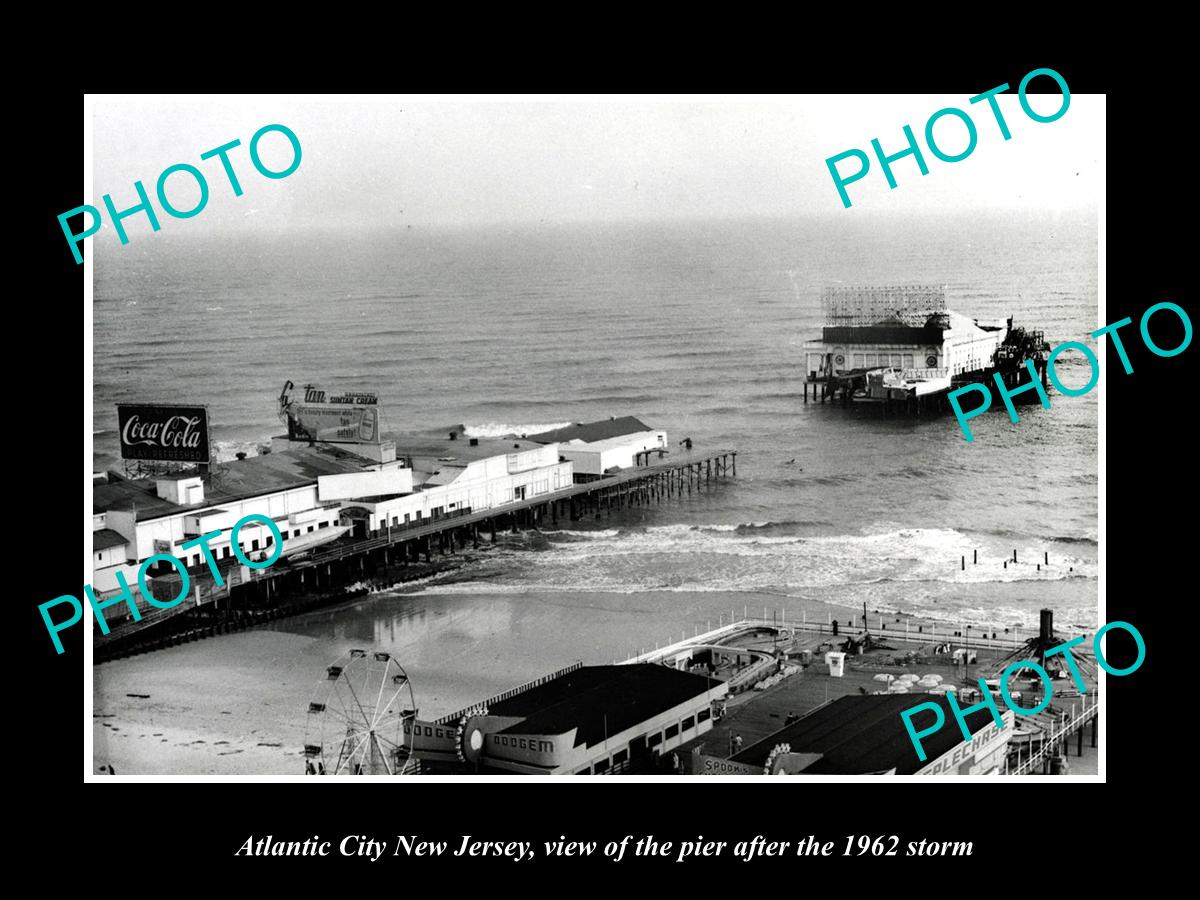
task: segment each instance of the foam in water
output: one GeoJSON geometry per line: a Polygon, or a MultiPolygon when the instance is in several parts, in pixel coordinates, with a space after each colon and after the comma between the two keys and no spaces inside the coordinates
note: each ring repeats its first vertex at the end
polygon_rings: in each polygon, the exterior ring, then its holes
{"type": "Polygon", "coordinates": [[[956,586],[1095,579],[1096,560],[1056,554],[1051,565],[1038,568],[1043,549],[1031,546],[1018,549],[1019,563],[1011,562],[1010,551],[984,544],[978,566],[971,563],[973,549],[981,547],[979,538],[955,530],[908,528],[866,533],[815,536],[762,534],[762,523],[746,532],[743,525],[699,525],[673,524],[634,530],[545,531],[551,545],[546,553],[526,553],[519,543],[499,548],[499,554],[512,570],[469,586],[446,581],[435,588],[436,593],[671,592],[753,592],[800,596],[826,589],[877,586],[915,600],[932,591],[943,603],[956,586]],[[960,567],[963,555],[969,560],[965,571],[960,567]],[[555,536],[570,537],[556,542],[555,536]]]}
{"type": "Polygon", "coordinates": [[[491,422],[464,426],[464,434],[469,438],[496,438],[511,435],[521,435],[534,434],[566,427],[575,423],[569,422],[560,422],[541,424],[513,424],[491,422]]]}

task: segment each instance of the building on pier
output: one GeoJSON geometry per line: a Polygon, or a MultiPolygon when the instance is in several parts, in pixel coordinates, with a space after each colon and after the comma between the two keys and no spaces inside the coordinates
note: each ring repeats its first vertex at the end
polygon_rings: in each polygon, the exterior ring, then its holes
{"type": "Polygon", "coordinates": [[[1013,326],[1013,319],[987,323],[947,309],[944,286],[898,286],[894,287],[841,287],[825,289],[822,300],[825,322],[820,339],[804,343],[806,386],[814,383],[819,399],[841,391],[845,399],[870,402],[908,401],[943,394],[960,384],[989,379],[992,372],[1000,372],[1010,386],[1021,378],[1027,358],[1043,373],[1048,349],[1042,334],[1013,326]]]}
{"type": "Polygon", "coordinates": [[[575,483],[584,483],[598,479],[618,471],[648,464],[655,459],[662,460],[668,451],[667,435],[666,431],[652,429],[635,417],[625,416],[588,423],[580,423],[530,436],[530,440],[548,444],[557,442],[561,459],[574,463],[573,473],[575,483]]]}
{"type": "MultiPolygon", "coordinates": [[[[238,564],[231,543],[231,527],[248,513],[269,516],[281,532],[287,553],[290,541],[303,538],[306,545],[315,540],[307,536],[326,529],[330,540],[340,535],[341,501],[320,496],[323,485],[336,494],[352,484],[387,484],[399,489],[411,484],[411,474],[395,463],[381,464],[331,445],[315,445],[233,461],[212,467],[206,474],[188,472],[151,479],[127,479],[112,471],[93,485],[93,587],[100,596],[117,591],[116,572],[121,572],[129,584],[135,584],[138,566],[157,553],[175,556],[192,572],[209,572],[199,546],[184,550],[181,545],[200,535],[220,531],[209,544],[218,563],[238,564]],[[120,552],[107,531],[124,540],[120,552]]],[[[239,531],[239,543],[244,554],[255,559],[271,549],[274,537],[264,523],[250,523],[239,531]]],[[[152,578],[174,572],[173,567],[160,563],[147,573],[152,578]]]]}
{"type": "MultiPolygon", "coordinates": [[[[380,536],[392,529],[424,525],[467,512],[499,508],[556,491],[573,484],[572,462],[559,459],[558,445],[521,440],[453,440],[442,442],[413,438],[403,443],[404,452],[384,462],[358,452],[361,446],[375,451],[379,446],[276,441],[277,451],[212,466],[208,473],[187,472],[153,479],[126,479],[114,472],[93,484],[93,589],[102,597],[118,591],[117,572],[134,585],[139,565],[157,553],[175,556],[202,582],[210,571],[199,546],[184,550],[181,545],[205,533],[220,532],[209,544],[220,567],[239,566],[231,544],[231,527],[249,513],[268,515],[282,532],[284,557],[345,536],[358,539],[380,536]]],[[[265,524],[251,523],[238,532],[242,552],[254,560],[270,553],[274,538],[265,524]]],[[[156,577],[176,577],[174,567],[160,562],[148,572],[152,586],[156,577]]]]}
{"type": "Polygon", "coordinates": [[[411,468],[414,490],[403,494],[363,496],[343,502],[343,513],[355,526],[356,537],[378,536],[392,529],[432,523],[449,516],[491,509],[553,493],[573,483],[572,463],[560,459],[558,444],[515,439],[452,439],[437,441],[421,438],[397,438],[398,451],[411,468]]]}
{"type": "Polygon", "coordinates": [[[1009,741],[1014,731],[1014,713],[1006,709],[1001,713],[1006,727],[997,729],[990,711],[983,708],[965,716],[972,738],[964,741],[945,694],[912,694],[847,695],[824,704],[727,759],[695,753],[686,754],[685,769],[692,774],[897,775],[999,774],[1005,764],[1009,741]],[[934,702],[942,708],[945,726],[921,741],[927,759],[919,759],[900,714],[920,702],[934,702]]]}
{"type": "Polygon", "coordinates": [[[439,772],[548,775],[561,774],[614,774],[631,769],[653,768],[653,759],[711,730],[714,705],[724,700],[728,687],[721,681],[659,665],[580,666],[576,665],[435,722],[418,722],[404,727],[407,736],[417,731],[412,744],[425,772],[439,772]]]}

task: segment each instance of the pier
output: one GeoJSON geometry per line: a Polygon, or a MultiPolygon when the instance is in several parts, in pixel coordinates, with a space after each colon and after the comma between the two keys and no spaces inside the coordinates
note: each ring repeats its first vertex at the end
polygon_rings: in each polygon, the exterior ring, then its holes
{"type": "MultiPolygon", "coordinates": [[[[992,389],[994,375],[999,376],[1007,389],[1012,390],[1030,382],[1027,370],[1023,368],[993,368],[966,373],[942,380],[949,382],[943,386],[935,386],[930,382],[918,382],[902,386],[890,386],[882,380],[881,370],[868,370],[810,375],[804,382],[803,395],[804,403],[809,403],[809,388],[811,384],[813,402],[870,407],[885,414],[900,414],[918,417],[926,413],[940,413],[950,411],[949,396],[951,392],[968,384],[981,383],[992,389]]],[[[1044,391],[1049,391],[1045,354],[1039,354],[1033,361],[1044,391]]],[[[1035,398],[1022,394],[1013,399],[1014,404],[1022,405],[1034,402],[1035,398]]]]}
{"type": "MultiPolygon", "coordinates": [[[[800,634],[825,635],[842,640],[849,638],[860,639],[869,633],[878,639],[920,645],[950,644],[973,650],[993,650],[1011,653],[1026,648],[1030,636],[1018,634],[1003,634],[1004,629],[997,626],[957,626],[931,621],[916,625],[906,618],[902,624],[877,615],[864,626],[862,617],[852,617],[846,622],[839,622],[835,632],[832,613],[826,613],[826,622],[810,621],[804,612],[799,619],[788,620],[786,610],[776,611],[772,617],[751,617],[744,612],[739,616],[731,609],[728,621],[701,633],[698,628],[690,638],[683,634],[678,641],[668,640],[651,650],[639,649],[621,664],[654,663],[668,663],[676,656],[704,646],[723,644],[742,636],[762,631],[790,637],[800,634]]],[[[1093,651],[1090,643],[1084,642],[1071,651],[1076,655],[1092,658],[1093,651]]]]}
{"type": "Polygon", "coordinates": [[[1076,756],[1083,757],[1085,731],[1090,730],[1090,747],[1097,748],[1099,712],[1099,696],[1097,691],[1091,691],[1074,702],[1069,710],[1055,714],[1048,710],[1033,717],[1035,722],[1042,730],[1037,746],[1031,740],[1029,752],[1025,753],[1022,744],[1017,744],[1014,752],[1007,756],[1002,775],[1059,774],[1056,770],[1061,764],[1060,760],[1069,759],[1071,739],[1075,738],[1076,756]]]}
{"type": "MultiPolygon", "coordinates": [[[[96,662],[240,629],[370,592],[364,583],[390,586],[442,571],[450,557],[469,548],[479,548],[481,541],[494,542],[500,533],[559,526],[564,523],[601,519],[625,509],[650,507],[707,490],[737,474],[737,451],[732,449],[692,450],[645,457],[647,464],[529,498],[480,510],[464,509],[426,523],[378,529],[362,540],[342,540],[300,557],[284,558],[264,570],[247,570],[247,579],[234,574],[244,570],[236,565],[224,571],[226,588],[216,589],[206,564],[189,569],[195,595],[166,610],[141,605],[142,620],[110,624],[110,634],[94,633],[94,658],[96,662]]],[[[163,588],[168,600],[176,596],[169,583],[163,588]]]]}

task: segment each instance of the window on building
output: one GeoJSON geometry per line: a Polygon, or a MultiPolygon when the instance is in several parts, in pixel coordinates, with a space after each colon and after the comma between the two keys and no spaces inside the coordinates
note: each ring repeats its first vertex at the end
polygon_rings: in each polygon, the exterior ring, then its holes
{"type": "Polygon", "coordinates": [[[628,757],[628,750],[620,750],[613,755],[612,759],[613,765],[618,765],[626,761],[628,757]]]}
{"type": "Polygon", "coordinates": [[[690,716],[682,720],[682,725],[681,727],[683,731],[689,730],[694,727],[695,723],[694,717],[690,716]]]}
{"type": "Polygon", "coordinates": [[[231,554],[231,546],[226,546],[222,548],[223,553],[222,558],[226,559],[230,558],[231,554]]]}
{"type": "Polygon", "coordinates": [[[853,359],[852,368],[864,368],[864,354],[853,354],[853,359]]]}
{"type": "Polygon", "coordinates": [[[675,737],[679,734],[679,728],[678,724],[674,724],[667,727],[665,731],[665,738],[668,740],[675,737]]]}
{"type": "Polygon", "coordinates": [[[410,514],[406,513],[405,515],[404,513],[404,524],[409,524],[410,520],[410,514]]]}
{"type": "Polygon", "coordinates": [[[319,528],[324,528],[328,527],[329,523],[328,521],[323,521],[319,523],[319,528]]]}
{"type": "Polygon", "coordinates": [[[711,718],[711,711],[708,709],[704,709],[699,711],[697,715],[697,721],[698,723],[706,721],[711,718]]]}
{"type": "Polygon", "coordinates": [[[197,567],[200,563],[200,556],[201,555],[197,554],[192,557],[192,565],[197,567]]]}
{"type": "Polygon", "coordinates": [[[268,535],[265,540],[265,547],[272,547],[274,540],[273,535],[268,535]]]}
{"type": "Polygon", "coordinates": [[[661,732],[656,732],[648,737],[647,742],[647,747],[654,747],[662,743],[663,737],[661,732]]]}
{"type": "Polygon", "coordinates": [[[399,524],[399,517],[397,516],[393,516],[392,519],[392,525],[394,526],[398,526],[399,524]]]}
{"type": "Polygon", "coordinates": [[[259,539],[253,539],[251,549],[256,552],[259,548],[259,539]]]}
{"type": "Polygon", "coordinates": [[[594,767],[595,774],[600,774],[608,770],[611,762],[607,759],[606,759],[595,762],[594,767]]]}
{"type": "Polygon", "coordinates": [[[307,527],[307,533],[312,533],[314,530],[314,526],[310,525],[308,526],[307,527]]]}
{"type": "Polygon", "coordinates": [[[591,775],[591,767],[589,766],[575,772],[574,775],[591,775]]]}

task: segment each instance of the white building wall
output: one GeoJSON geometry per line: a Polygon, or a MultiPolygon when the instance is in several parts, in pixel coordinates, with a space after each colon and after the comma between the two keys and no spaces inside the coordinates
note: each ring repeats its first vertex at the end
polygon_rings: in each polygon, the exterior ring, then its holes
{"type": "Polygon", "coordinates": [[[1004,332],[986,332],[980,331],[973,335],[951,334],[952,340],[948,340],[948,363],[952,375],[974,371],[993,365],[995,351],[1005,336],[1004,332]]]}
{"type": "Polygon", "coordinates": [[[323,501],[339,500],[378,495],[411,493],[413,489],[413,474],[411,469],[405,468],[394,467],[381,470],[319,476],[318,481],[318,496],[323,501]]]}
{"type": "Polygon", "coordinates": [[[667,445],[666,431],[653,430],[602,441],[588,443],[580,442],[559,445],[558,454],[575,464],[574,471],[579,474],[598,475],[613,467],[630,468],[636,466],[636,455],[648,450],[665,449],[667,445]]]}
{"type": "MultiPolygon", "coordinates": [[[[202,524],[206,530],[222,530],[221,536],[209,542],[217,558],[226,558],[222,548],[229,548],[231,526],[250,513],[265,515],[275,520],[281,532],[299,530],[305,534],[310,525],[315,528],[321,524],[336,524],[338,508],[322,509],[318,501],[316,485],[306,485],[276,493],[213,505],[210,509],[220,508],[224,513],[202,519],[198,515],[202,510],[188,510],[155,519],[137,522],[132,528],[132,512],[127,532],[116,519],[118,513],[110,510],[108,527],[127,535],[136,530],[135,544],[136,558],[141,561],[162,551],[187,560],[187,565],[193,565],[193,558],[203,552],[199,546],[183,551],[179,545],[197,535],[197,526],[202,524]],[[299,517],[304,513],[311,513],[303,523],[293,523],[289,517],[299,517]],[[155,541],[167,543],[169,549],[156,548],[155,541]]],[[[259,550],[263,549],[271,531],[262,523],[249,523],[239,531],[239,539],[246,552],[253,552],[253,542],[257,539],[259,550]]]]}
{"type": "Polygon", "coordinates": [[[94,569],[91,583],[94,593],[99,597],[118,590],[119,586],[115,575],[119,571],[123,573],[126,583],[132,587],[136,597],[140,593],[137,588],[137,574],[139,566],[135,564],[127,564],[123,562],[117,565],[94,569]]]}
{"type": "Polygon", "coordinates": [[[630,742],[644,734],[648,739],[659,735],[659,742],[646,748],[651,752],[669,752],[712,729],[711,702],[727,695],[727,686],[717,681],[711,690],[624,731],[609,736],[607,742],[586,747],[574,747],[574,730],[564,735],[519,735],[534,742],[526,748],[498,744],[496,735],[488,735],[486,761],[493,767],[535,773],[553,765],[552,774],[570,774],[606,761],[617,766],[628,759],[630,742]],[[681,725],[689,718],[693,723],[685,730],[681,725]],[[697,721],[701,711],[708,713],[704,721],[697,721]],[[673,728],[677,732],[666,738],[666,731],[673,728]],[[553,743],[553,750],[543,746],[544,742],[553,743]]]}
{"type": "Polygon", "coordinates": [[[352,500],[344,501],[342,507],[365,507],[371,511],[369,528],[373,530],[400,527],[409,524],[432,521],[434,509],[440,509],[440,516],[456,513],[467,507],[476,512],[495,508],[513,502],[517,495],[517,488],[524,487],[526,500],[565,488],[573,484],[572,463],[558,463],[555,451],[552,465],[509,475],[504,457],[496,457],[471,463],[454,482],[420,490],[413,494],[372,504],[358,503],[352,500]],[[488,472],[501,472],[497,477],[485,477],[488,472]]]}

